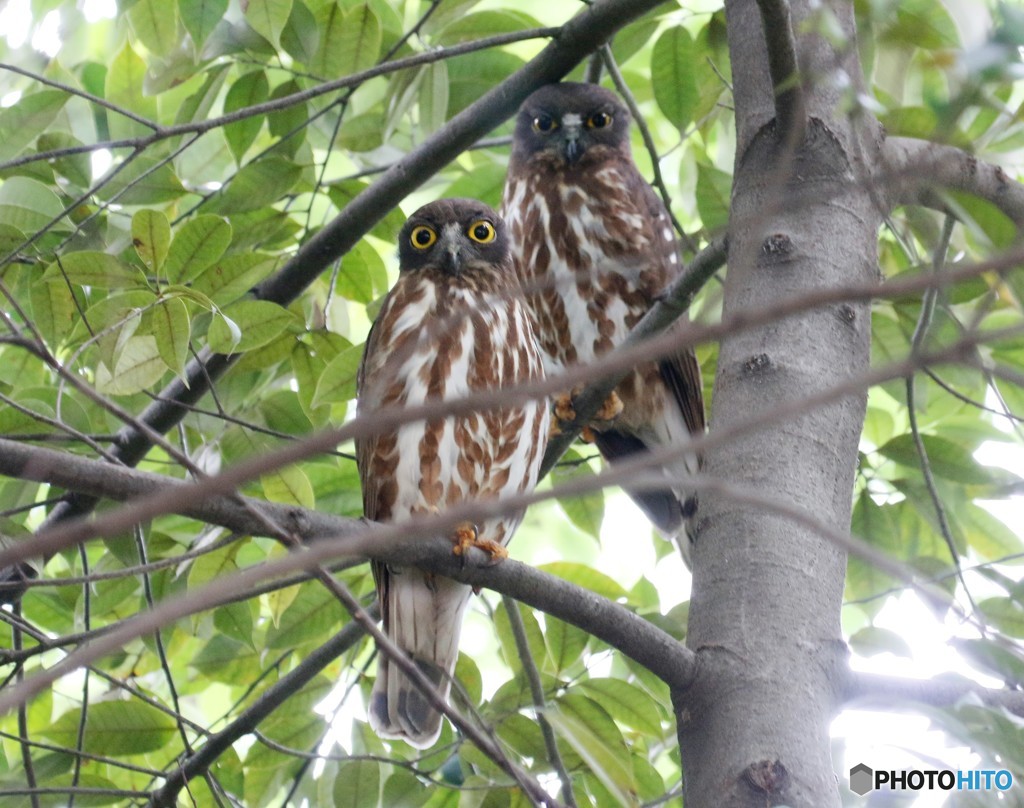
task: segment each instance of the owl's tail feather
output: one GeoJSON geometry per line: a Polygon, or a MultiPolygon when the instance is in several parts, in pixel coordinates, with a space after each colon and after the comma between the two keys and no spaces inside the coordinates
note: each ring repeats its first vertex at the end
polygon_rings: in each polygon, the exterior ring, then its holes
{"type": "MultiPolygon", "coordinates": [[[[397,574],[389,570],[382,597],[383,627],[386,634],[419,668],[442,700],[447,700],[457,657],[462,618],[471,588],[444,578],[429,578],[419,571],[409,568],[397,574]]],[[[415,748],[426,749],[435,743],[441,731],[442,717],[419,687],[382,653],[379,657],[377,677],[371,695],[369,715],[371,726],[381,737],[403,740],[415,748]]]]}

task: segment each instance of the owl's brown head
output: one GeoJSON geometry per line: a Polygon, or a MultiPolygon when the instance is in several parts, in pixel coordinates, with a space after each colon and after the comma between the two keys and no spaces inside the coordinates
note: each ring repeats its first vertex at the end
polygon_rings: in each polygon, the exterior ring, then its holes
{"type": "Polygon", "coordinates": [[[505,226],[498,214],[485,204],[476,200],[455,198],[438,200],[423,206],[410,216],[399,234],[400,271],[404,273],[432,269],[457,277],[474,270],[510,266],[511,259],[505,226]]]}
{"type": "Polygon", "coordinates": [[[629,111],[613,92],[594,84],[564,82],[541,87],[524,101],[517,116],[513,144],[512,161],[522,163],[542,154],[544,160],[554,162],[557,167],[567,167],[590,161],[587,157],[600,159],[610,151],[629,153],[629,111]]]}

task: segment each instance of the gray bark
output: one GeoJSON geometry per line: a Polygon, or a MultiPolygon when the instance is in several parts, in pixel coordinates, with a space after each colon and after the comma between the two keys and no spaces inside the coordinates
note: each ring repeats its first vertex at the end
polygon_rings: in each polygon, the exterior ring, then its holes
{"type": "MultiPolygon", "coordinates": [[[[846,556],[816,533],[785,519],[709,494],[700,501],[687,645],[699,656],[695,685],[675,696],[687,808],[782,805],[812,808],[840,805],[830,753],[829,726],[840,699],[846,658],[839,622],[846,556]]],[[[791,3],[806,118],[783,134],[776,121],[793,117],[776,108],[762,23],[755,0],[733,0],[726,5],[738,132],[724,314],[753,309],[815,289],[869,282],[877,276],[876,240],[882,214],[864,185],[855,181],[868,175],[881,140],[877,125],[865,116],[853,122],[840,112],[837,76],[859,77],[850,2],[830,4],[850,36],[843,53],[806,31],[809,2],[791,3]]],[[[719,355],[711,430],[725,429],[761,410],[815,394],[867,368],[870,349],[870,306],[851,302],[825,307],[723,339],[719,355]]],[[[867,396],[859,393],[708,452],[704,465],[708,475],[755,487],[760,492],[805,509],[843,533],[849,529],[858,444],[867,396]]]]}

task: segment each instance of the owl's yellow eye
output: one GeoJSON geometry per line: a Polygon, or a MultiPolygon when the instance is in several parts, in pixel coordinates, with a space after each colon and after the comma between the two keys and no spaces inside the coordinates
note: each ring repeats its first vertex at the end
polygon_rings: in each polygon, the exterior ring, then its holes
{"type": "Polygon", "coordinates": [[[414,228],[410,235],[410,242],[414,248],[421,250],[425,250],[435,243],[437,236],[436,232],[428,226],[421,225],[414,228]]]}
{"type": "Polygon", "coordinates": [[[586,124],[588,128],[597,129],[605,128],[611,125],[613,121],[613,118],[611,114],[604,112],[598,112],[593,114],[587,119],[586,124]]]}
{"type": "Polygon", "coordinates": [[[489,222],[485,220],[478,220],[471,225],[467,231],[467,235],[474,241],[483,244],[491,243],[496,237],[496,232],[494,226],[489,222]]]}
{"type": "Polygon", "coordinates": [[[535,118],[533,122],[533,126],[534,130],[543,134],[547,134],[553,132],[558,128],[558,124],[551,116],[542,113],[535,118]]]}

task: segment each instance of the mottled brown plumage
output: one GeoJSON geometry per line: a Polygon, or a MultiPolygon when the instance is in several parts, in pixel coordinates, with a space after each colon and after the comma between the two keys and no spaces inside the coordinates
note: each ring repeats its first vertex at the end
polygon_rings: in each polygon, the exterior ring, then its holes
{"type": "MultiPolygon", "coordinates": [[[[518,113],[502,212],[508,225],[514,258],[532,309],[549,373],[576,363],[589,363],[620,343],[682,269],[672,225],[663,203],[641,176],[630,154],[628,110],[612,92],[591,84],[562,83],[541,88],[526,100],[518,113]]],[[[705,428],[700,370],[693,352],[688,350],[663,361],[641,364],[615,388],[623,409],[611,424],[595,424],[595,440],[603,455],[611,461],[659,446],[684,443],[705,428]]],[[[699,457],[691,455],[663,471],[667,479],[664,490],[633,490],[629,493],[663,533],[674,538],[686,532],[696,510],[696,498],[687,490],[686,478],[699,470],[699,457]]],[[[688,541],[679,543],[686,554],[688,541]]]]}
{"type": "MultiPolygon", "coordinates": [[[[543,376],[543,363],[510,257],[505,227],[495,212],[476,200],[454,199],[427,204],[408,219],[399,236],[400,277],[385,300],[368,337],[358,381],[359,413],[366,416],[381,408],[457,399],[479,391],[506,388],[543,376]]],[[[417,422],[356,442],[365,516],[375,521],[395,521],[477,499],[501,498],[523,493],[535,486],[548,431],[548,412],[543,403],[535,401],[498,410],[417,422]]],[[[462,617],[471,591],[467,586],[414,569],[376,563],[372,567],[381,605],[384,632],[413,659],[446,699],[457,656],[462,617]]],[[[382,654],[371,699],[370,720],[378,734],[424,748],[433,744],[440,731],[441,717],[414,685],[382,654]]],[[[522,516],[514,514],[462,527],[451,536],[458,553],[472,543],[500,556],[522,516]]]]}

